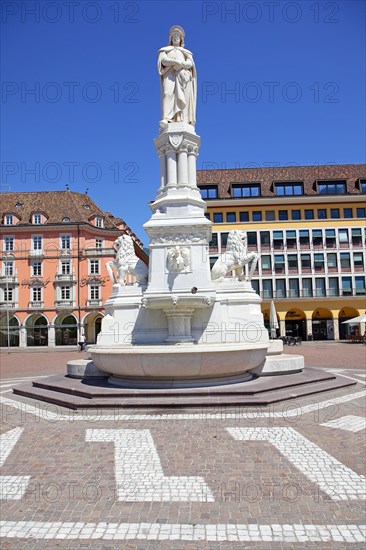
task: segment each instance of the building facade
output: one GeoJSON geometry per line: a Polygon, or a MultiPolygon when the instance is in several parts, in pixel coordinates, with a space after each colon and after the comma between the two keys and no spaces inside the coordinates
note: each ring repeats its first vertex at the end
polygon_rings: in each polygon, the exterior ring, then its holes
{"type": "Polygon", "coordinates": [[[106,263],[114,258],[113,243],[119,235],[128,234],[133,238],[136,255],[147,263],[147,257],[143,250],[141,242],[123,220],[103,211],[87,195],[68,191],[56,192],[6,193],[1,194],[1,241],[0,296],[0,347],[48,347],[76,345],[80,341],[95,342],[104,313],[103,304],[112,292],[112,284],[106,268],[106,263]]]}
{"type": "Polygon", "coordinates": [[[305,340],[345,339],[360,327],[341,323],[365,312],[365,276],[366,164],[356,165],[346,165],[206,170],[198,171],[197,177],[202,196],[207,202],[207,217],[213,222],[213,234],[209,250],[212,265],[226,248],[228,232],[235,229],[244,229],[247,233],[248,249],[260,253],[258,268],[252,282],[255,289],[263,299],[262,310],[265,322],[269,326],[270,301],[274,300],[278,316],[280,336],[298,336],[305,340]]]}

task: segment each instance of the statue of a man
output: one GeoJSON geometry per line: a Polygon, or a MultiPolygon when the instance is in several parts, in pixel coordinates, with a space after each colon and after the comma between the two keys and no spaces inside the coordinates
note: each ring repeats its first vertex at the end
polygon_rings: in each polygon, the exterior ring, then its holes
{"type": "Polygon", "coordinates": [[[158,71],[160,76],[161,84],[162,118],[160,124],[162,128],[166,127],[169,122],[185,122],[189,124],[195,125],[196,115],[196,92],[197,78],[195,66],[192,53],[184,48],[184,30],[179,26],[174,26],[170,29],[169,38],[169,45],[160,49],[158,57],[158,71]]]}

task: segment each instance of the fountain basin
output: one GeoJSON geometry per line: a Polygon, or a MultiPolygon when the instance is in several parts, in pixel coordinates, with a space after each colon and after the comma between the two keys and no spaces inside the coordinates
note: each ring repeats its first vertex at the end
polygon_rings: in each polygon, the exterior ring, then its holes
{"type": "Polygon", "coordinates": [[[221,380],[217,383],[225,383],[225,379],[241,376],[264,363],[267,351],[268,344],[239,343],[231,344],[208,344],[144,345],[107,347],[97,346],[88,350],[96,367],[105,372],[113,375],[111,383],[118,383],[118,377],[124,380],[139,380],[151,384],[152,380],[156,382],[171,381],[181,382],[184,386],[188,380],[205,380],[209,386],[210,380],[221,380]]]}

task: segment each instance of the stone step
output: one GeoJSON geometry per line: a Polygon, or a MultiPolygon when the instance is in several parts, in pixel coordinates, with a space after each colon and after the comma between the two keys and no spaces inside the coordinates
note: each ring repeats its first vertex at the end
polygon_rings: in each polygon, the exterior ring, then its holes
{"type": "Polygon", "coordinates": [[[164,395],[152,395],[146,396],[136,395],[126,396],[110,395],[103,397],[84,397],[76,394],[42,388],[29,383],[17,386],[12,390],[15,394],[73,409],[90,408],[94,409],[103,408],[123,408],[127,411],[132,408],[169,408],[192,407],[200,408],[207,406],[213,407],[222,405],[241,406],[263,406],[282,401],[289,400],[355,385],[356,382],[341,376],[328,379],[310,382],[275,390],[271,389],[254,395],[234,393],[198,395],[187,389],[185,394],[170,396],[166,391],[164,395]]]}
{"type": "Polygon", "coordinates": [[[314,382],[327,381],[335,378],[335,374],[313,368],[307,368],[300,373],[277,376],[267,376],[240,383],[201,387],[160,389],[156,388],[127,388],[109,384],[107,380],[95,379],[80,380],[61,375],[54,376],[32,382],[33,386],[43,389],[76,395],[89,399],[110,397],[158,397],[172,397],[190,394],[197,396],[241,394],[239,395],[254,395],[271,390],[278,390],[285,388],[294,387],[314,382]]]}

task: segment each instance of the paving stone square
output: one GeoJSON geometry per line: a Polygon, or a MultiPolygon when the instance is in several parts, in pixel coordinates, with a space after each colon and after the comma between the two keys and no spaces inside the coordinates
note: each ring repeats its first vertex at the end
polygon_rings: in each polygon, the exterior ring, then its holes
{"type": "Polygon", "coordinates": [[[309,366],[332,370],[357,382],[354,386],[263,407],[204,407],[164,410],[134,409],[75,411],[14,395],[11,388],[32,378],[65,372],[66,359],[83,355],[76,352],[52,353],[1,353],[1,442],[0,446],[1,548],[176,549],[290,549],[294,548],[365,549],[365,452],[366,434],[363,421],[365,414],[365,346],[340,343],[308,343],[298,348],[309,366]]]}

